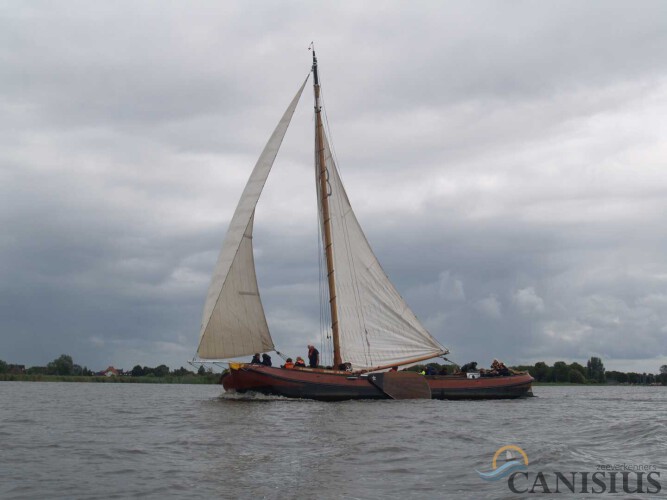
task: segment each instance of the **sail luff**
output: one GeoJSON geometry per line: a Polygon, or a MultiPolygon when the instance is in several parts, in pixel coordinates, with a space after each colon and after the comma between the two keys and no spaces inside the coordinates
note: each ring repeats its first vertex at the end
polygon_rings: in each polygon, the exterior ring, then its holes
{"type": "Polygon", "coordinates": [[[263,350],[272,350],[273,346],[257,287],[252,248],[252,232],[254,211],[270,171],[309,76],[309,74],[286,110],[262,152],[245,187],[230,223],[209,288],[204,308],[197,352],[202,359],[219,359],[247,355],[263,350]]]}

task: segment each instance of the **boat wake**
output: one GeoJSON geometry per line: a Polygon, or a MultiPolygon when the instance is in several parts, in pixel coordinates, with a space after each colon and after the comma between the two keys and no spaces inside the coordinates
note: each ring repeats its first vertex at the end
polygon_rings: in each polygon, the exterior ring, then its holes
{"type": "Polygon", "coordinates": [[[292,402],[296,400],[278,395],[268,395],[250,391],[242,393],[228,391],[220,395],[219,399],[223,401],[233,401],[256,402],[286,401],[292,402]]]}

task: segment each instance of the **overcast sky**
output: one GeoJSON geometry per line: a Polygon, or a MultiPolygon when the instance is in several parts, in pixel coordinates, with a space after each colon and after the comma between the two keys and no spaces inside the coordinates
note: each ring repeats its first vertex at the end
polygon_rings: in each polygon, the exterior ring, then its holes
{"type": "MultiPolygon", "coordinates": [[[[512,364],[602,357],[607,368],[654,372],[667,361],[667,11],[667,2],[504,1],[500,2],[144,2],[0,1],[0,359],[28,365],[42,365],[63,353],[94,369],[165,363],[176,369],[195,355],[206,288],[229,221],[251,169],[275,125],[310,69],[309,42],[315,40],[332,140],[352,205],[383,267],[426,327],[462,363],[474,360],[486,366],[494,356],[512,364]]],[[[305,92],[257,209],[254,240],[260,290],[277,348],[291,355],[305,354],[305,344],[319,339],[317,239],[313,166],[312,91],[305,92]]]]}

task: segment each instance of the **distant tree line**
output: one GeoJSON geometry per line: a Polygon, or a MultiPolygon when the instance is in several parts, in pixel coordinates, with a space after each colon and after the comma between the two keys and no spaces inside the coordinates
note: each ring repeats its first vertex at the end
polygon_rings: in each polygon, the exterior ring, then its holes
{"type": "Polygon", "coordinates": [[[49,363],[45,366],[37,366],[26,368],[22,365],[10,364],[0,359],[0,374],[7,373],[23,373],[33,375],[55,375],[78,376],[88,376],[93,375],[93,372],[87,368],[74,363],[71,356],[63,354],[49,363]]]}
{"type": "Polygon", "coordinates": [[[128,374],[134,377],[142,377],[146,376],[163,377],[170,375],[181,377],[186,376],[193,376],[197,375],[201,376],[213,373],[211,368],[205,370],[204,366],[200,366],[196,373],[181,366],[181,367],[171,372],[168,366],[162,364],[154,368],[146,366],[135,365],[128,374]]]}
{"type": "Polygon", "coordinates": [[[514,370],[527,371],[534,377],[537,382],[551,382],[562,383],[566,382],[580,384],[602,383],[613,384],[643,384],[647,385],[656,384],[667,385],[667,365],[660,366],[660,374],[611,371],[606,370],[602,361],[599,357],[591,357],[585,367],[578,363],[567,364],[563,361],[556,361],[552,367],[543,362],[539,362],[534,365],[524,365],[512,367],[514,370]]]}
{"type": "MultiPolygon", "coordinates": [[[[647,385],[656,384],[667,385],[667,365],[661,365],[658,374],[611,371],[606,371],[602,360],[598,357],[591,357],[585,367],[576,362],[568,364],[563,361],[556,361],[552,367],[543,362],[538,362],[533,365],[522,365],[510,367],[516,371],[527,371],[539,382],[587,384],[596,383],[619,384],[643,384],[647,385]]],[[[105,372],[94,372],[87,368],[74,363],[71,356],[63,354],[49,363],[45,366],[34,366],[26,369],[23,365],[16,365],[0,360],[0,374],[12,373],[34,375],[85,376],[99,375],[105,372]]],[[[168,366],[162,364],[156,367],[136,365],[128,372],[117,370],[119,376],[164,378],[169,377],[217,377],[210,368],[206,369],[201,365],[196,372],[181,367],[172,371],[168,366]]],[[[430,367],[434,373],[455,373],[459,368],[456,364],[442,365],[437,362],[412,366],[406,370],[421,372],[426,371],[430,367]]]]}
{"type": "MultiPolygon", "coordinates": [[[[45,366],[35,366],[26,368],[22,365],[10,364],[0,359],[0,374],[4,374],[11,373],[16,374],[39,375],[80,376],[91,376],[104,374],[107,372],[94,372],[85,366],[83,367],[74,363],[70,355],[63,354],[49,363],[45,366]]],[[[195,372],[182,367],[172,371],[168,366],[162,364],[156,367],[152,367],[136,365],[131,371],[127,372],[114,369],[119,376],[146,377],[144,376],[157,377],[165,377],[172,376],[176,377],[197,376],[218,377],[213,372],[211,368],[207,369],[202,366],[195,372]]]]}
{"type": "MultiPolygon", "coordinates": [[[[596,383],[619,384],[643,384],[647,385],[656,384],[667,385],[667,365],[660,366],[659,374],[611,371],[606,370],[602,361],[599,357],[591,357],[585,366],[576,362],[568,364],[564,361],[556,361],[552,367],[543,362],[538,362],[533,365],[522,365],[510,367],[515,371],[527,371],[537,382],[556,383],[592,384],[596,383]]],[[[443,373],[445,369],[450,374],[455,373],[459,368],[456,364],[444,365],[437,363],[414,365],[406,370],[419,372],[426,371],[430,367],[436,373],[443,373]]]]}

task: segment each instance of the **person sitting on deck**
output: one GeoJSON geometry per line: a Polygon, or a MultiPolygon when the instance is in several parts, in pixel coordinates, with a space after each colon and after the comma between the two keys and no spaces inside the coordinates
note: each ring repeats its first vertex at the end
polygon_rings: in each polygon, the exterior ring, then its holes
{"type": "Polygon", "coordinates": [[[506,376],[511,375],[511,373],[504,363],[496,359],[494,359],[491,366],[492,370],[492,373],[497,376],[506,376]]]}
{"type": "Polygon", "coordinates": [[[266,366],[271,367],[272,365],[271,357],[267,354],[266,353],[262,354],[262,365],[266,366]]]}
{"type": "Polygon", "coordinates": [[[306,367],[305,361],[304,361],[302,357],[301,358],[300,356],[296,358],[296,362],[294,364],[295,367],[306,367]]]}
{"type": "Polygon", "coordinates": [[[319,351],[312,345],[308,345],[308,350],[309,366],[312,368],[317,368],[319,364],[319,351]]]}
{"type": "Polygon", "coordinates": [[[287,358],[286,362],[285,363],[284,368],[288,369],[292,369],[295,366],[293,361],[292,358],[287,358]]]}
{"type": "Polygon", "coordinates": [[[436,375],[437,373],[436,369],[432,366],[428,365],[426,368],[426,375],[436,375]]]}
{"type": "Polygon", "coordinates": [[[251,361],[251,364],[261,364],[260,355],[259,353],[255,353],[251,361]]]}

